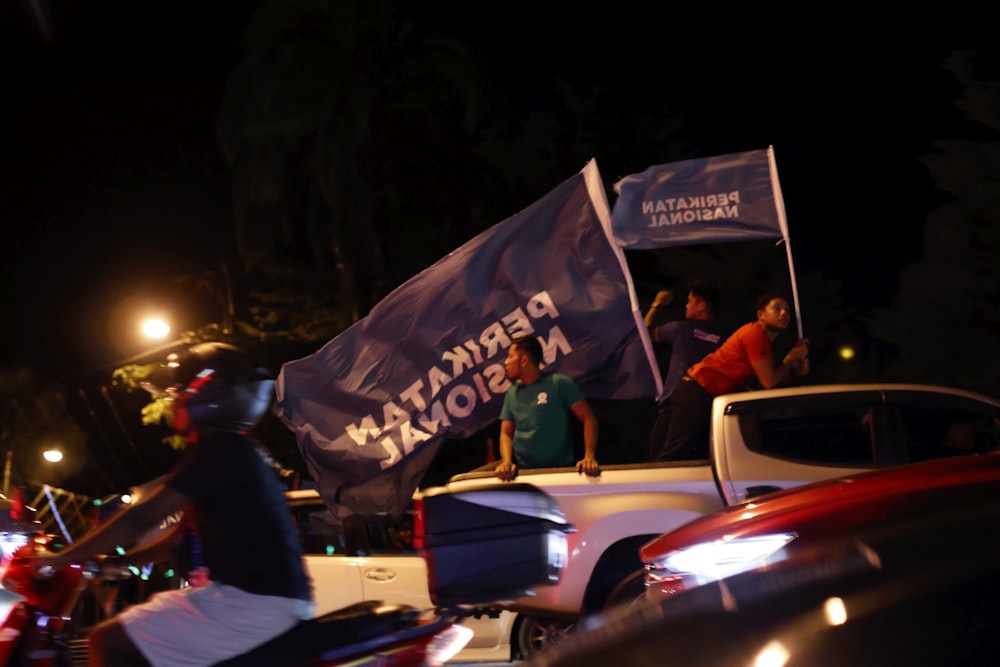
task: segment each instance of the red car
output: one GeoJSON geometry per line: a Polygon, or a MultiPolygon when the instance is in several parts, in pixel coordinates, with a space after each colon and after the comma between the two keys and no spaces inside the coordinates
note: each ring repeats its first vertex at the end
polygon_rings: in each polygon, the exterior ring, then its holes
{"type": "Polygon", "coordinates": [[[932,489],[1000,480],[1000,452],[959,456],[905,465],[816,483],[759,497],[751,501],[729,507],[690,522],[644,545],[639,552],[645,567],[646,596],[655,599],[767,564],[787,559],[817,542],[899,513],[919,512],[923,504],[933,503],[933,497],[923,492],[932,489]]]}

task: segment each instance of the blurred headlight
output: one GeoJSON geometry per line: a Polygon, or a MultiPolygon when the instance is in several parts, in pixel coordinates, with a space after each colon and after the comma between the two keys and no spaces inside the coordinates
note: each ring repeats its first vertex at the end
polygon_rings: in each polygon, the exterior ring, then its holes
{"type": "Polygon", "coordinates": [[[776,533],[749,537],[729,539],[725,538],[711,542],[702,543],[683,549],[675,551],[660,559],[647,565],[647,582],[684,578],[687,587],[693,584],[703,584],[758,567],[797,537],[796,533],[776,533]]]}

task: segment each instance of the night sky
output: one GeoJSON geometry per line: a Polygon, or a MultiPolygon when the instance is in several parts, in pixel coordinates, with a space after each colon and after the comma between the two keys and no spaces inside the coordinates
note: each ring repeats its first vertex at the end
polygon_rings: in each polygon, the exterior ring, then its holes
{"type": "MultiPolygon", "coordinates": [[[[2,52],[9,63],[0,162],[4,224],[2,305],[7,318],[1,358],[31,363],[55,375],[71,375],[81,368],[135,352],[141,342],[122,336],[124,312],[134,312],[137,301],[164,290],[172,275],[216,266],[228,243],[229,179],[214,132],[225,76],[242,57],[240,37],[253,3],[215,2],[211,12],[194,2],[14,2],[4,3],[2,52]]],[[[821,44],[795,49],[771,40],[706,47],[641,37],[621,14],[563,29],[557,17],[492,16],[486,24],[468,15],[426,10],[419,18],[471,41],[495,58],[494,69],[519,96],[525,115],[544,105],[550,73],[618,91],[622,106],[640,106],[662,97],[681,101],[687,121],[685,138],[701,146],[703,156],[775,146],[797,263],[829,272],[848,283],[852,297],[869,305],[889,299],[898,266],[921,253],[923,215],[938,199],[915,157],[928,150],[928,139],[955,126],[954,86],[940,68],[947,48],[869,47],[852,51],[821,44]]],[[[607,165],[594,154],[606,184],[663,160],[639,144],[631,155],[607,165]]],[[[509,215],[531,202],[512,200],[509,215]]],[[[538,184],[541,194],[558,183],[538,184]]]]}
{"type": "Polygon", "coordinates": [[[6,71],[2,150],[3,215],[6,240],[2,245],[5,341],[2,358],[30,363],[56,375],[70,375],[104,359],[120,358],[135,351],[138,341],[118,338],[126,324],[117,313],[135,309],[141,297],[160,293],[173,274],[190,271],[218,256],[220,222],[228,219],[227,175],[213,132],[226,73],[239,59],[238,37],[249,11],[238,3],[216,3],[219,14],[205,14],[196,3],[40,2],[17,1],[3,4],[3,59],[16,65],[6,71]]]}
{"type": "MultiPolygon", "coordinates": [[[[229,176],[216,137],[216,122],[226,76],[243,57],[240,36],[254,8],[253,2],[10,0],[0,6],[0,61],[4,62],[0,144],[0,206],[5,240],[0,246],[0,305],[5,315],[0,364],[28,364],[55,378],[68,378],[142,350],[143,343],[122,333],[131,325],[126,317],[152,296],[178,296],[170,283],[176,275],[217,268],[221,257],[232,252],[229,176]]],[[[954,107],[959,88],[941,65],[952,50],[948,45],[887,43],[883,40],[788,41],[767,32],[700,40],[698,30],[667,31],[677,17],[664,10],[584,12],[571,18],[505,5],[493,6],[488,14],[421,7],[416,20],[477,45],[527,115],[547,105],[552,74],[616,92],[622,110],[668,100],[684,111],[686,140],[701,147],[700,157],[775,147],[797,267],[825,272],[845,284],[845,297],[862,310],[888,304],[901,266],[921,255],[926,213],[943,200],[916,158],[929,151],[932,139],[975,136],[954,107]]],[[[623,146],[606,165],[602,155],[594,156],[606,184],[663,161],[651,146],[623,146]]],[[[512,200],[508,216],[532,203],[512,200]]],[[[539,196],[559,183],[539,183],[539,196]]]]}
{"type": "MultiPolygon", "coordinates": [[[[2,170],[4,229],[2,302],[7,322],[1,358],[29,363],[60,376],[137,351],[141,343],[120,334],[128,326],[123,317],[151,294],[162,293],[175,274],[216,267],[228,244],[229,177],[216,141],[215,123],[226,75],[242,56],[239,36],[251,12],[250,3],[216,2],[209,14],[199,3],[41,2],[18,0],[4,5],[4,56],[11,61],[3,121],[2,170]]],[[[640,105],[662,96],[684,100],[688,136],[706,156],[775,146],[797,263],[836,274],[866,306],[888,299],[898,266],[921,253],[923,213],[939,199],[914,157],[926,151],[929,138],[955,125],[954,86],[939,68],[949,49],[866,48],[848,52],[821,45],[795,51],[775,41],[702,48],[634,37],[621,16],[560,31],[555,17],[493,16],[487,26],[467,15],[429,11],[420,18],[467,38],[495,58],[496,69],[518,93],[525,114],[545,103],[544,75],[563,70],[567,77],[619,90],[622,105],[640,105]]],[[[607,166],[594,154],[607,185],[659,161],[645,146],[635,146],[634,157],[607,166]]],[[[531,202],[511,202],[510,215],[531,202]]],[[[538,184],[541,193],[558,184],[538,184]]]]}

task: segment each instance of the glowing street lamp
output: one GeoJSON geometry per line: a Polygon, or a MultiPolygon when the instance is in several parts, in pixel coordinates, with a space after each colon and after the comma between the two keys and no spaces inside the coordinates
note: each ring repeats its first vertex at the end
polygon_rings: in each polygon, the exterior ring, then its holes
{"type": "MultiPolygon", "coordinates": [[[[13,457],[14,453],[13,450],[7,450],[3,470],[2,489],[2,493],[5,497],[10,493],[13,457]]],[[[42,451],[42,458],[46,461],[53,464],[60,463],[64,457],[63,451],[55,447],[51,447],[42,451]]]]}
{"type": "Polygon", "coordinates": [[[142,324],[142,333],[148,338],[159,340],[164,339],[171,331],[170,325],[161,319],[157,318],[148,318],[142,324]]]}

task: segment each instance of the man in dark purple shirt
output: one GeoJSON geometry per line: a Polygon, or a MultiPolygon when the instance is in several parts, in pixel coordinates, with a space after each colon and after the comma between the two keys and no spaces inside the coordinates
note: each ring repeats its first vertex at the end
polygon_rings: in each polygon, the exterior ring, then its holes
{"type": "Polygon", "coordinates": [[[687,369],[718,348],[723,338],[720,327],[714,319],[718,301],[717,292],[713,286],[698,280],[690,285],[685,310],[685,319],[657,324],[657,312],[666,307],[675,299],[671,291],[665,290],[658,292],[644,319],[654,343],[667,344],[672,347],[669,365],[663,386],[663,391],[658,401],[658,414],[650,435],[650,458],[654,457],[661,449],[669,422],[669,415],[666,410],[668,397],[687,369]]]}

